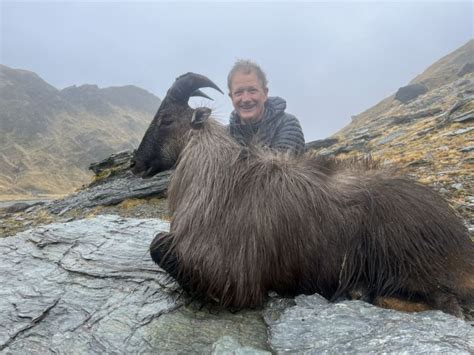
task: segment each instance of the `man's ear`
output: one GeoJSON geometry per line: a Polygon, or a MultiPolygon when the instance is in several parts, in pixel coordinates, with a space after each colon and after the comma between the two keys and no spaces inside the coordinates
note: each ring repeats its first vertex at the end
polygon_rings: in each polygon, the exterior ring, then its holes
{"type": "Polygon", "coordinates": [[[263,87],[263,91],[265,95],[265,102],[268,98],[268,94],[269,90],[266,86],[264,89],[263,87]]]}

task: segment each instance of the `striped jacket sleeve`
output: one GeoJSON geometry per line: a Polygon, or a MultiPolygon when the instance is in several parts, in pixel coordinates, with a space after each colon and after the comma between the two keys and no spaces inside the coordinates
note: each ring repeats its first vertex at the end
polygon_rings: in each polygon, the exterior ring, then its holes
{"type": "Polygon", "coordinates": [[[296,155],[302,154],[305,150],[305,141],[303,132],[300,123],[296,117],[288,113],[284,113],[279,126],[276,131],[271,145],[272,147],[281,151],[290,151],[296,155]]]}

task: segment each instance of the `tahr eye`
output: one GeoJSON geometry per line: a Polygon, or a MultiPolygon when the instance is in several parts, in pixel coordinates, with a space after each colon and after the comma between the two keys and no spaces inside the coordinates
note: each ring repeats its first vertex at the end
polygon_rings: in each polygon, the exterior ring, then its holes
{"type": "Polygon", "coordinates": [[[164,115],[163,116],[161,120],[161,125],[167,126],[170,125],[174,122],[171,116],[172,115],[166,114],[164,115]]]}

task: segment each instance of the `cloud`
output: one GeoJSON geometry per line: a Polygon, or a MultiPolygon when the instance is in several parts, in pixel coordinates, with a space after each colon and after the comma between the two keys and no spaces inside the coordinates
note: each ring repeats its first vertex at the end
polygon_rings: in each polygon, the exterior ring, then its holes
{"type": "MultiPolygon", "coordinates": [[[[181,1],[175,2],[103,2],[87,1],[68,3],[62,2],[2,2],[1,59],[3,64],[34,71],[54,86],[61,88],[75,84],[94,83],[101,87],[134,84],[163,97],[175,77],[189,70],[205,74],[225,90],[227,72],[237,58],[250,58],[262,65],[269,78],[271,95],[280,95],[288,101],[288,110],[300,117],[307,140],[328,137],[349,122],[350,116],[365,110],[393,92],[438,59],[467,42],[472,36],[472,2],[286,2],[181,1]]],[[[209,93],[217,99],[213,104],[225,119],[232,109],[229,97],[209,93]]]]}

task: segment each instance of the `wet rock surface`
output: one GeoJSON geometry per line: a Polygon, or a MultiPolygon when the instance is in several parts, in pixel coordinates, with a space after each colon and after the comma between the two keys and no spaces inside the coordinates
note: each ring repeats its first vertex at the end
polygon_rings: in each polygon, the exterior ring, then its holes
{"type": "Polygon", "coordinates": [[[224,336],[230,336],[244,346],[262,348],[266,346],[266,328],[259,312],[250,311],[233,314],[223,311],[216,315],[192,306],[184,307],[182,298],[177,299],[177,285],[151,261],[148,255],[148,246],[155,233],[168,230],[168,223],[155,219],[126,219],[116,216],[100,216],[66,223],[52,224],[0,240],[1,259],[0,264],[0,312],[2,316],[0,327],[0,352],[13,354],[38,353],[86,353],[209,352],[213,344],[224,336]]]}
{"type": "MultiPolygon", "coordinates": [[[[299,353],[319,353],[323,352],[336,353],[405,352],[410,353],[456,352],[471,353],[474,349],[474,329],[465,322],[438,311],[432,311],[415,314],[408,314],[390,310],[381,309],[361,301],[346,301],[335,304],[330,303],[319,295],[295,297],[296,305],[283,310],[280,317],[265,316],[265,320],[269,325],[270,333],[269,337],[274,351],[278,353],[289,351],[299,353]]],[[[269,308],[273,307],[270,302],[269,308]]]]}
{"type": "Polygon", "coordinates": [[[125,200],[133,198],[141,198],[153,196],[164,197],[173,171],[166,171],[156,175],[148,179],[143,179],[132,174],[129,169],[119,176],[106,180],[100,184],[92,184],[89,188],[82,190],[63,199],[55,201],[48,205],[48,210],[56,214],[61,214],[66,212],[71,209],[78,209],[89,208],[97,206],[102,206],[115,205],[125,200]]]}
{"type": "Polygon", "coordinates": [[[102,217],[92,220],[82,220],[66,224],[54,224],[1,240],[0,249],[3,257],[0,263],[0,276],[2,287],[0,302],[2,317],[0,336],[0,348],[16,353],[35,352],[51,352],[70,349],[86,353],[126,350],[128,345],[143,341],[137,337],[155,317],[179,306],[166,293],[166,276],[158,272],[147,256],[147,244],[157,230],[167,230],[167,224],[154,220],[124,220],[117,217],[102,217]],[[114,344],[119,340],[122,345],[114,344]]]}
{"type": "Polygon", "coordinates": [[[148,246],[155,233],[168,230],[168,224],[158,219],[137,219],[106,215],[64,223],[55,223],[23,232],[11,237],[0,239],[1,258],[0,263],[0,309],[2,316],[0,327],[0,352],[7,354],[42,353],[185,353],[219,353],[226,351],[238,353],[329,352],[387,352],[392,351],[425,352],[440,351],[473,353],[474,349],[474,329],[469,323],[437,311],[409,314],[386,310],[358,301],[348,301],[332,304],[317,295],[285,299],[273,295],[263,310],[248,310],[235,313],[194,304],[187,305],[176,284],[152,262],[148,255],[148,246]]]}

